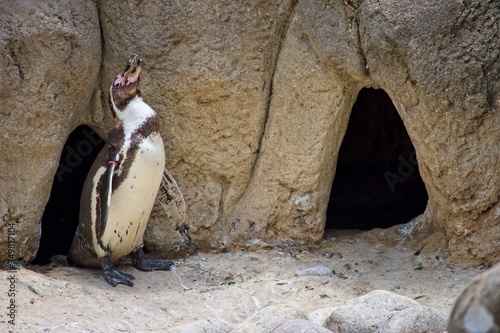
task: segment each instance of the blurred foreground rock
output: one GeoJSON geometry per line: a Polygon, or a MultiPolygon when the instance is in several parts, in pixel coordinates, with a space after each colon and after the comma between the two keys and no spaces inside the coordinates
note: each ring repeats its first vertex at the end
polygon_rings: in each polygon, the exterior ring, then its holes
{"type": "Polygon", "coordinates": [[[500,264],[498,264],[475,277],[457,300],[452,311],[448,327],[448,333],[496,333],[500,332],[500,264]]]}

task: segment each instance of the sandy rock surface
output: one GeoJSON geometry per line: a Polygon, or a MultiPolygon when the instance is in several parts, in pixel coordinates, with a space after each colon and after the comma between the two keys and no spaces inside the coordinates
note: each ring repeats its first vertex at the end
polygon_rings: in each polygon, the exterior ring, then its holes
{"type": "MultiPolygon", "coordinates": [[[[0,249],[7,248],[7,228],[12,224],[15,229],[18,255],[14,259],[30,260],[35,256],[40,236],[40,220],[49,196],[52,182],[58,179],[57,170],[59,157],[68,136],[75,127],[90,120],[90,114],[101,97],[97,95],[101,48],[98,15],[94,2],[87,1],[54,1],[50,2],[0,1],[0,68],[4,78],[0,84],[0,143],[2,150],[0,157],[0,249]]],[[[1,251],[0,260],[7,260],[7,251],[1,251]]],[[[66,176],[70,170],[59,175],[66,176]]]]}
{"type": "MultiPolygon", "coordinates": [[[[473,276],[480,272],[475,269],[460,269],[449,265],[441,257],[417,255],[398,242],[397,229],[375,230],[368,232],[330,232],[320,246],[310,249],[293,247],[271,248],[254,252],[202,253],[177,261],[177,271],[188,290],[184,289],[173,272],[139,272],[125,261],[119,268],[136,276],[134,288],[122,286],[111,287],[104,281],[101,270],[61,267],[30,267],[16,272],[17,303],[16,330],[24,332],[161,332],[169,329],[173,332],[241,332],[269,332],[293,320],[310,320],[311,326],[322,325],[318,318],[318,310],[344,305],[347,301],[377,289],[389,291],[412,299],[420,304],[434,308],[443,316],[448,316],[454,300],[473,276]],[[296,271],[319,265],[330,267],[333,272],[329,275],[296,275],[296,271]]],[[[0,327],[6,327],[8,319],[3,311],[0,315],[0,327]]],[[[0,277],[3,282],[10,272],[0,271],[0,277]]]]}

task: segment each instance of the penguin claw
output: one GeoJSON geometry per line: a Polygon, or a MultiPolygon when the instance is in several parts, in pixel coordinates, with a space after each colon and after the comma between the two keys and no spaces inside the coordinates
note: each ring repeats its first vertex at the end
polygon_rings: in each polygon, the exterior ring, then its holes
{"type": "Polygon", "coordinates": [[[170,270],[173,265],[175,264],[171,261],[162,259],[147,259],[142,248],[133,252],[131,256],[133,264],[137,269],[145,271],[164,270],[170,270]]]}
{"type": "Polygon", "coordinates": [[[107,282],[113,286],[114,287],[115,287],[119,284],[123,284],[131,287],[134,286],[133,280],[136,278],[130,274],[118,271],[115,269],[112,270],[104,271],[104,276],[107,282]]]}
{"type": "Polygon", "coordinates": [[[104,276],[107,282],[115,288],[118,284],[123,284],[131,287],[134,286],[133,280],[136,278],[132,275],[124,272],[117,271],[109,257],[105,257],[100,259],[100,263],[104,273],[104,276]]]}
{"type": "Polygon", "coordinates": [[[144,259],[139,263],[134,265],[137,269],[145,271],[164,270],[170,270],[173,265],[174,265],[172,261],[159,259],[144,259]]]}

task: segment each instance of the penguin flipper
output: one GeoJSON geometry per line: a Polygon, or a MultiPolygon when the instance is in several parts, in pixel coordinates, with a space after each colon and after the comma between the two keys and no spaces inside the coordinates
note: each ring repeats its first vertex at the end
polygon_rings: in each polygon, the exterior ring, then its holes
{"type": "Polygon", "coordinates": [[[158,201],[160,202],[168,217],[170,221],[175,222],[176,230],[178,230],[182,233],[186,228],[185,222],[186,218],[186,204],[183,196],[175,180],[167,169],[165,167],[164,171],[161,184],[160,185],[157,197],[158,201]]]}
{"type": "Polygon", "coordinates": [[[100,194],[99,196],[100,218],[98,218],[97,224],[98,240],[103,235],[106,226],[110,208],[112,191],[113,185],[113,178],[117,164],[115,161],[109,161],[105,172],[101,180],[100,194]]]}

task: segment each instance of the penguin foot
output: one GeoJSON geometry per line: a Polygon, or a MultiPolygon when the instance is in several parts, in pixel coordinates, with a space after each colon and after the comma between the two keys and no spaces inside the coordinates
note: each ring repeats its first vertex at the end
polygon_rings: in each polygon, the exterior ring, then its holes
{"type": "Polygon", "coordinates": [[[133,275],[116,270],[116,269],[111,261],[108,257],[103,257],[100,261],[104,274],[104,276],[107,282],[114,287],[119,284],[123,284],[131,287],[134,286],[133,280],[136,278],[133,275]]]}
{"type": "Polygon", "coordinates": [[[132,252],[131,257],[133,264],[137,269],[145,271],[164,270],[170,270],[172,266],[174,266],[173,262],[168,260],[160,259],[147,259],[144,252],[142,248],[132,252]]]}
{"type": "Polygon", "coordinates": [[[118,271],[114,268],[103,272],[104,276],[107,282],[110,284],[114,287],[119,284],[123,284],[131,287],[134,286],[133,280],[136,278],[130,274],[118,271]]]}

